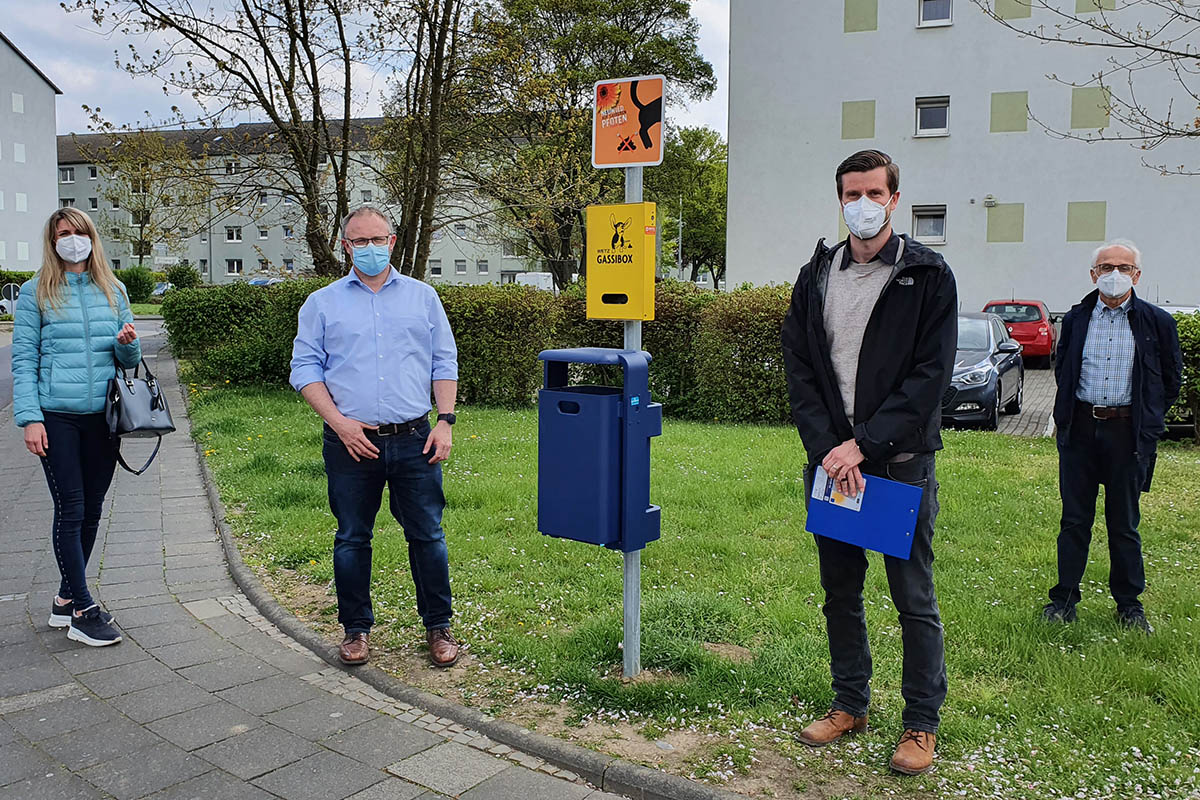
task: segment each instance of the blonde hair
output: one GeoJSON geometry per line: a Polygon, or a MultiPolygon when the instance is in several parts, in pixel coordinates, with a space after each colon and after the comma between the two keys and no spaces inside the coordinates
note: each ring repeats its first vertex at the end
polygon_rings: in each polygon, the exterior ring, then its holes
{"type": "Polygon", "coordinates": [[[101,288],[114,312],[118,311],[117,296],[122,289],[106,259],[97,229],[89,216],[75,208],[59,208],[51,214],[44,228],[42,264],[37,276],[36,297],[39,309],[57,308],[61,305],[66,279],[65,264],[56,251],[57,229],[60,222],[66,221],[78,232],[84,233],[91,240],[92,248],[85,269],[89,272],[91,281],[101,288]]]}

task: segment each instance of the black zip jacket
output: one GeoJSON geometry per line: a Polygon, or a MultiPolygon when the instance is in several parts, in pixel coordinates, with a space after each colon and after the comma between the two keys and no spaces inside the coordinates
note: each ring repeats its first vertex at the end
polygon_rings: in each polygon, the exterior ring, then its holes
{"type": "MultiPolygon", "coordinates": [[[[1134,431],[1135,453],[1140,460],[1155,456],[1158,440],[1165,431],[1165,414],[1178,399],[1182,374],[1182,360],[1176,320],[1166,311],[1138,298],[1135,291],[1127,317],[1135,342],[1132,382],[1131,414],[1134,431]]],[[[1084,346],[1092,315],[1099,298],[1099,290],[1094,290],[1068,312],[1063,320],[1055,368],[1058,389],[1054,410],[1058,445],[1066,445],[1069,441],[1082,365],[1084,346]]]]}
{"type": "Polygon", "coordinates": [[[927,453],[941,449],[941,403],[952,373],[957,344],[957,291],[953,273],[940,255],[905,235],[903,252],[873,309],[864,333],[856,380],[854,426],[850,425],[832,366],[823,313],[825,291],[831,266],[831,251],[821,239],[810,261],[800,271],[781,333],[792,415],[811,463],[818,463],[835,447],[853,437],[868,461],[883,464],[899,453],[927,453]]]}

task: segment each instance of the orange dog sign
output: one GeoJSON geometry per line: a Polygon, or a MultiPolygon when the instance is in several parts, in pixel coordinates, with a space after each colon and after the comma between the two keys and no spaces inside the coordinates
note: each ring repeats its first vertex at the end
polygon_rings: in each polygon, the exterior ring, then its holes
{"type": "Polygon", "coordinates": [[[663,109],[665,86],[665,78],[660,75],[600,81],[594,85],[593,141],[592,162],[594,167],[601,168],[661,165],[663,158],[663,109]]]}

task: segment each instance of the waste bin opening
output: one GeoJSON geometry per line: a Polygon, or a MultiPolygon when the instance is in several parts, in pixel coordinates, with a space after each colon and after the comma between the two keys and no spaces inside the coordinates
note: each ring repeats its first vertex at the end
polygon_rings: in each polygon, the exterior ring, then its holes
{"type": "Polygon", "coordinates": [[[559,412],[565,414],[578,414],[580,411],[580,406],[578,402],[570,401],[559,401],[558,406],[559,412]]]}
{"type": "Polygon", "coordinates": [[[601,296],[601,300],[603,304],[612,305],[623,305],[628,304],[629,300],[628,295],[623,293],[606,293],[601,296]]]}

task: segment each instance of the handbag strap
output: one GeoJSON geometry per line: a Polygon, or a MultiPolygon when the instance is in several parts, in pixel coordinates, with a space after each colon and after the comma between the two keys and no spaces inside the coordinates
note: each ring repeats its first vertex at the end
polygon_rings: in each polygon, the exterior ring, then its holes
{"type": "Polygon", "coordinates": [[[137,470],[132,469],[125,461],[121,453],[121,438],[115,439],[116,455],[119,464],[127,471],[135,475],[141,475],[147,470],[155,458],[161,446],[162,435],[158,434],[155,448],[141,469],[137,470]]]}

